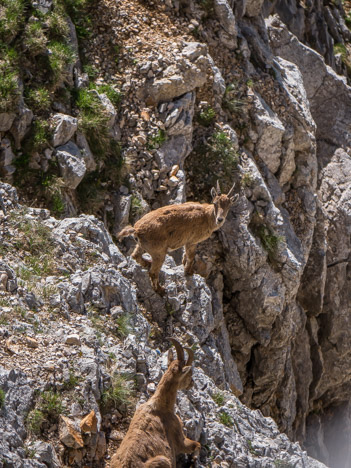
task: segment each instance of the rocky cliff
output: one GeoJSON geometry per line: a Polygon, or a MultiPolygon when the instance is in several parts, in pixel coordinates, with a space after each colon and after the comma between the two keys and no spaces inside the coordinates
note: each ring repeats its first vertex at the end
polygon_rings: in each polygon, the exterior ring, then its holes
{"type": "MultiPolygon", "coordinates": [[[[1,5],[0,116],[2,195],[0,287],[1,328],[0,419],[3,435],[0,441],[0,466],[108,466],[109,457],[125,433],[134,405],[151,395],[165,367],[166,336],[173,334],[196,351],[195,389],[179,394],[178,408],[189,436],[203,444],[198,466],[245,467],[324,466],[310,456],[333,468],[347,468],[351,465],[350,392],[351,383],[348,284],[350,257],[349,221],[351,124],[350,51],[350,4],[309,2],[203,0],[179,1],[42,0],[35,2],[5,0],[1,5]],[[192,199],[209,202],[210,188],[219,180],[223,191],[235,182],[239,199],[221,230],[198,247],[195,276],[184,278],[180,252],[168,257],[160,273],[168,294],[163,299],[152,291],[147,272],[129,258],[133,241],[112,242],[119,230],[153,208],[192,199]]],[[[191,466],[192,461],[181,458],[178,466],[191,466]]]]}

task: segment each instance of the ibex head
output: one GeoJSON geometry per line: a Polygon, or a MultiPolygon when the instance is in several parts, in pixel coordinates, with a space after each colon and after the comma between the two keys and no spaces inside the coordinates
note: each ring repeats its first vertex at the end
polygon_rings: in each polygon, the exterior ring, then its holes
{"type": "Polygon", "coordinates": [[[168,338],[173,344],[175,346],[178,359],[174,360],[173,351],[172,349],[169,350],[168,355],[168,371],[172,373],[172,379],[174,379],[174,384],[176,384],[178,389],[187,389],[191,388],[193,384],[192,375],[192,364],[194,357],[194,351],[190,348],[183,348],[179,342],[174,338],[170,337],[172,338],[168,338]],[[187,361],[185,361],[184,349],[187,351],[188,357],[187,361]]]}
{"type": "Polygon", "coordinates": [[[235,186],[235,182],[227,194],[222,195],[220,190],[219,181],[217,181],[217,188],[211,188],[212,201],[214,208],[215,217],[217,226],[220,227],[224,224],[227,215],[231,205],[236,202],[239,196],[238,194],[232,196],[235,186]]]}

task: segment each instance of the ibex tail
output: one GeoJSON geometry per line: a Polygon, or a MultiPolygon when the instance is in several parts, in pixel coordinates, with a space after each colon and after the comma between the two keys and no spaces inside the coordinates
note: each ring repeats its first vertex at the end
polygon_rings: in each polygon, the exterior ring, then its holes
{"type": "Polygon", "coordinates": [[[135,230],[132,225],[127,225],[123,230],[118,233],[117,238],[120,241],[122,238],[130,236],[134,234],[135,230]]]}

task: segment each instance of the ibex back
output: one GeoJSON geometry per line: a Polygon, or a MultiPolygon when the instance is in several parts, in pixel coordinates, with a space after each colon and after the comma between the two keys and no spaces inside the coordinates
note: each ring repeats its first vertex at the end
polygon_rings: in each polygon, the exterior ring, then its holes
{"type": "Polygon", "coordinates": [[[118,450],[111,460],[111,468],[176,468],[176,456],[182,453],[192,454],[198,454],[200,450],[200,443],[187,438],[183,432],[183,426],[181,421],[174,411],[176,401],[177,391],[181,389],[189,389],[192,385],[192,363],[194,355],[193,351],[187,347],[189,360],[185,361],[184,350],[177,340],[170,338],[176,348],[178,358],[174,361],[172,350],[168,353],[168,368],[158,385],[155,394],[145,403],[138,408],[134,415],[127,433],[118,450]]]}
{"type": "Polygon", "coordinates": [[[183,261],[185,269],[185,274],[190,275],[194,274],[194,261],[197,244],[209,238],[213,232],[219,229],[224,223],[230,207],[237,200],[238,195],[232,196],[234,185],[227,195],[222,195],[217,181],[217,189],[211,188],[212,204],[202,204],[194,202],[189,202],[177,205],[170,205],[162,207],[147,214],[135,223],[134,227],[128,226],[119,233],[118,239],[128,236],[133,235],[137,238],[137,245],[132,254],[133,258],[144,267],[148,268],[151,281],[154,288],[159,294],[164,294],[164,288],[159,285],[159,273],[167,252],[185,246],[183,261]],[[142,257],[145,251],[153,257],[151,262],[142,257]]]}

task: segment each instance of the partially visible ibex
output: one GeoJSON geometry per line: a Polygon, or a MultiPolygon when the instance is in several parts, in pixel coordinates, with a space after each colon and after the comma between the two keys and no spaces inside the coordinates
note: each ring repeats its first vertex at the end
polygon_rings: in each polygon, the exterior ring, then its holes
{"type": "Polygon", "coordinates": [[[184,434],[181,420],[174,411],[178,389],[189,389],[193,385],[192,376],[192,364],[194,355],[193,351],[187,347],[188,359],[186,363],[183,348],[176,339],[170,338],[176,349],[178,359],[174,361],[172,349],[168,354],[168,368],[159,383],[154,395],[137,409],[130,424],[128,431],[117,452],[111,459],[111,468],[175,468],[177,455],[183,453],[199,453],[201,446],[199,442],[188,439],[184,434]]]}
{"type": "Polygon", "coordinates": [[[149,274],[153,287],[158,293],[163,294],[165,289],[159,285],[159,273],[167,252],[177,249],[185,245],[185,253],[183,259],[183,263],[185,267],[185,274],[192,275],[193,271],[195,253],[197,244],[207,239],[212,233],[220,228],[224,223],[230,207],[237,200],[238,195],[232,196],[235,183],[226,196],[221,194],[218,181],[217,189],[211,188],[212,204],[202,204],[194,202],[189,202],[177,205],[170,205],[160,208],[148,213],[135,223],[134,227],[128,226],[121,231],[118,236],[119,240],[126,236],[135,235],[138,243],[132,254],[133,258],[144,267],[149,268],[149,274]],[[152,262],[145,259],[141,255],[146,251],[152,256],[152,262]]]}

